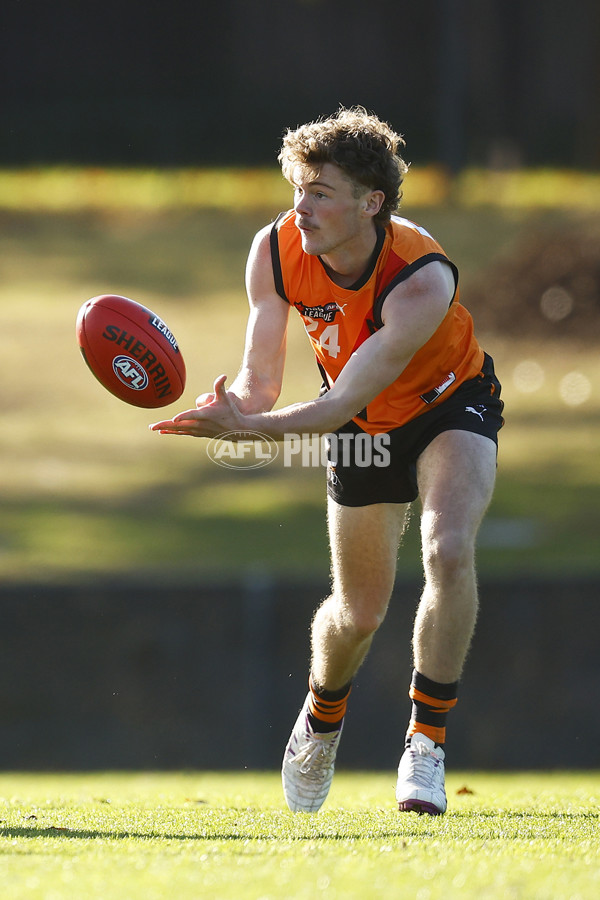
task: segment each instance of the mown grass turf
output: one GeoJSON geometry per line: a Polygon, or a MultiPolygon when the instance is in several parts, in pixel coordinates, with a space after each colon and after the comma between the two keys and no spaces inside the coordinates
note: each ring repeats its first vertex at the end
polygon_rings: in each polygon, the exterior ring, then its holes
{"type": "Polygon", "coordinates": [[[284,809],[278,773],[233,773],[46,775],[0,775],[0,879],[2,900],[61,900],[87,898],[150,900],[154,898],[216,898],[226,900],[268,900],[316,898],[401,898],[405,900],[463,900],[467,898],[542,900],[592,900],[600,895],[599,833],[600,773],[450,774],[448,778],[449,813],[436,818],[397,813],[393,802],[394,775],[337,773],[327,804],[318,815],[292,814],[284,809]]]}

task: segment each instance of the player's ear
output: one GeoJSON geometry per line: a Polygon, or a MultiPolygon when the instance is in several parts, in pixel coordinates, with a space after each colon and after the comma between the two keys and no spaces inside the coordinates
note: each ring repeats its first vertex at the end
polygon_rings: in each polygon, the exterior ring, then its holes
{"type": "Polygon", "coordinates": [[[372,218],[378,214],[382,206],[385,199],[385,195],[383,191],[379,190],[369,191],[364,197],[363,204],[364,212],[366,216],[372,218]]]}

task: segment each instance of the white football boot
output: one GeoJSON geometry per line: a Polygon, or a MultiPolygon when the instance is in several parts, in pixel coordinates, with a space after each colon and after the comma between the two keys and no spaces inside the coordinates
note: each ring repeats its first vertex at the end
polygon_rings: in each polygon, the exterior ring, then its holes
{"type": "Polygon", "coordinates": [[[308,718],[309,694],[297,719],[284,753],[282,769],[282,779],[284,796],[289,809],[294,812],[317,812],[324,802],[328,794],[334,774],[335,760],[343,725],[336,731],[321,733],[313,731],[308,718]]]}
{"type": "Polygon", "coordinates": [[[436,747],[434,742],[423,734],[415,733],[412,738],[399,763],[396,797],[400,811],[412,811],[434,815],[444,814],[447,804],[444,782],[445,769],[444,765],[445,753],[440,747],[436,747]]]}

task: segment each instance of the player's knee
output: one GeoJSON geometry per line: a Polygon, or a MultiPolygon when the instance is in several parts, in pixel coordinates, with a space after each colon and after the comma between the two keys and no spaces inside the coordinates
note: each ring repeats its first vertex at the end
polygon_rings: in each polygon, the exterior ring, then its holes
{"type": "Polygon", "coordinates": [[[359,640],[365,640],[371,637],[378,630],[382,623],[384,618],[385,613],[379,613],[361,611],[361,612],[353,616],[352,623],[353,632],[359,640]]]}
{"type": "Polygon", "coordinates": [[[423,535],[423,558],[425,570],[440,577],[450,577],[459,574],[466,569],[472,568],[474,556],[474,542],[471,536],[464,533],[459,529],[445,529],[423,535]]]}
{"type": "Polygon", "coordinates": [[[361,641],[370,638],[379,628],[383,622],[386,614],[390,597],[381,595],[374,595],[367,597],[362,597],[360,601],[352,604],[344,603],[341,607],[341,615],[340,620],[343,628],[352,634],[356,640],[361,641]]]}

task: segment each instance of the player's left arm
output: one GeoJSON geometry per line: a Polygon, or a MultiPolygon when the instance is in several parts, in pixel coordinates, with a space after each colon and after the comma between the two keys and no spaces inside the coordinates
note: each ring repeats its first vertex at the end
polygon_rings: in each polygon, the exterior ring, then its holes
{"type": "Polygon", "coordinates": [[[174,417],[164,432],[211,437],[227,431],[257,431],[279,441],[290,433],[327,433],[335,430],[355,416],[383,390],[399,377],[415,354],[432,336],[447,314],[455,291],[454,275],[449,265],[439,261],[431,261],[394,288],[386,298],[381,315],[384,326],[372,335],[353,353],[330,390],[318,398],[265,413],[243,415],[228,398],[223,375],[214,384],[215,402],[198,410],[185,412],[174,417]]]}

